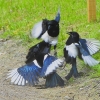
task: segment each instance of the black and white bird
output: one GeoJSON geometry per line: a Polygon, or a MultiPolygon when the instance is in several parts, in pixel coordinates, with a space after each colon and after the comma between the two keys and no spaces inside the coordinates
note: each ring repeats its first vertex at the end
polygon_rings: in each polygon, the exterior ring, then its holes
{"type": "Polygon", "coordinates": [[[58,10],[58,12],[54,20],[50,20],[44,19],[41,21],[35,24],[31,32],[31,35],[33,38],[42,39],[43,41],[30,48],[28,53],[26,57],[27,61],[26,59],[26,63],[28,63],[33,60],[35,55],[33,55],[40,52],[43,53],[41,52],[47,53],[51,52],[50,51],[51,46],[54,46],[54,55],[58,54],[57,53],[56,50],[58,39],[59,33],[59,29],[60,15],[60,10],[58,10]],[[48,51],[47,49],[48,47],[48,51]],[[34,52],[35,50],[35,54],[34,52]]]}
{"type": "Polygon", "coordinates": [[[68,80],[73,76],[76,77],[80,76],[79,75],[77,68],[76,62],[76,58],[77,56],[84,61],[84,63],[88,65],[89,66],[94,66],[100,63],[100,62],[96,60],[91,56],[94,54],[98,51],[99,51],[100,47],[100,42],[99,40],[91,39],[84,39],[80,38],[79,34],[76,32],[68,32],[69,36],[70,35],[67,41],[66,40],[66,44],[63,51],[64,51],[64,55],[66,63],[68,63],[72,64],[72,67],[69,73],[65,78],[68,80]]]}
{"type": "Polygon", "coordinates": [[[34,60],[30,63],[18,68],[16,68],[12,70],[11,69],[7,75],[7,79],[10,78],[11,78],[11,83],[18,85],[23,85],[21,86],[28,84],[34,86],[39,83],[39,78],[45,77],[46,81],[45,84],[46,88],[51,87],[59,86],[63,86],[64,84],[64,82],[62,78],[56,73],[56,69],[62,66],[64,60],[63,59],[59,59],[55,57],[50,55],[51,54],[39,54],[36,58],[35,60],[34,60]]]}
{"type": "Polygon", "coordinates": [[[40,39],[40,38],[44,40],[45,42],[50,44],[54,46],[56,46],[57,42],[58,42],[59,30],[60,15],[60,10],[58,10],[58,12],[55,18],[56,19],[50,20],[44,19],[41,21],[35,24],[31,32],[32,37],[35,38],[40,39]]]}
{"type": "Polygon", "coordinates": [[[25,62],[26,64],[30,63],[35,59],[37,55],[43,53],[41,54],[46,54],[50,52],[51,44],[47,43],[44,41],[40,42],[39,43],[35,45],[30,48],[26,57],[26,61],[25,62]]]}

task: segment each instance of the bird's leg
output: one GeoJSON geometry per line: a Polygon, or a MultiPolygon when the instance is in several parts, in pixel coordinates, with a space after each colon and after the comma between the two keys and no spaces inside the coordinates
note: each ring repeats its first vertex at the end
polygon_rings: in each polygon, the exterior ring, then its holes
{"type": "Polygon", "coordinates": [[[54,56],[57,57],[57,53],[56,49],[57,45],[54,45],[54,56]]]}
{"type": "Polygon", "coordinates": [[[68,80],[72,77],[73,73],[73,68],[71,68],[70,72],[68,74],[65,78],[68,80]]]}
{"type": "Polygon", "coordinates": [[[73,74],[73,75],[75,78],[79,76],[76,64],[76,58],[73,58],[72,64],[73,74]]]}
{"type": "Polygon", "coordinates": [[[76,63],[76,58],[72,58],[72,62],[70,63],[72,63],[72,67],[70,71],[66,77],[65,77],[68,81],[73,75],[75,78],[79,76],[79,74],[77,70],[76,63]]]}

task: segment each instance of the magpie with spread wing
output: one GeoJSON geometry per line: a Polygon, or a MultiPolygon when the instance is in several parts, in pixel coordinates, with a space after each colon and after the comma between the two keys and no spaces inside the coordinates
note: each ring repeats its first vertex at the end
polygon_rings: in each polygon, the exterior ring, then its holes
{"type": "Polygon", "coordinates": [[[26,85],[28,84],[34,86],[39,83],[39,78],[43,78],[42,77],[46,79],[45,86],[46,88],[50,87],[63,86],[64,84],[64,82],[62,78],[56,73],[56,69],[62,66],[63,64],[64,59],[63,61],[63,59],[59,59],[55,57],[50,55],[51,54],[44,54],[40,53],[42,54],[38,54],[32,62],[21,67],[13,69],[12,71],[11,69],[7,75],[7,79],[10,78],[11,78],[11,83],[18,85],[26,85]]]}
{"type": "Polygon", "coordinates": [[[65,78],[68,80],[73,76],[76,77],[80,76],[79,75],[77,68],[76,62],[76,58],[77,56],[84,61],[84,63],[90,66],[94,66],[100,63],[98,62],[100,61],[95,60],[92,56],[94,54],[98,51],[99,51],[100,47],[100,42],[99,40],[91,39],[84,39],[80,38],[79,34],[76,32],[68,32],[69,36],[70,35],[67,41],[66,40],[66,44],[63,51],[64,51],[64,55],[66,63],[70,63],[72,66],[72,67],[69,73],[65,78]]]}
{"type": "Polygon", "coordinates": [[[26,63],[30,63],[34,58],[36,53],[37,53],[41,52],[40,53],[44,52],[45,53],[49,53],[50,51],[51,46],[54,46],[54,55],[55,55],[57,54],[56,49],[57,44],[58,40],[59,32],[59,28],[60,14],[60,10],[58,10],[58,12],[54,20],[50,20],[44,19],[41,21],[35,24],[32,30],[31,35],[33,38],[42,39],[43,41],[30,48],[28,53],[26,57],[27,61],[26,59],[26,63]]]}

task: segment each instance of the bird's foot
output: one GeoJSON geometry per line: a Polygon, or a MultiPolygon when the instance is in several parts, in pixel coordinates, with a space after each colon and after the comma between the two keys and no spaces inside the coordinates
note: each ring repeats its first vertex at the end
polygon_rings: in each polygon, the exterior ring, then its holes
{"type": "Polygon", "coordinates": [[[75,78],[79,78],[85,74],[82,72],[78,72],[80,73],[71,74],[71,73],[66,76],[65,77],[66,80],[69,80],[73,75],[74,77],[75,78]]]}
{"type": "Polygon", "coordinates": [[[71,74],[67,74],[69,75],[65,76],[65,79],[68,80],[73,76],[71,74]]]}
{"type": "Polygon", "coordinates": [[[82,72],[80,72],[73,75],[75,78],[78,78],[84,75],[84,73],[82,72]]]}

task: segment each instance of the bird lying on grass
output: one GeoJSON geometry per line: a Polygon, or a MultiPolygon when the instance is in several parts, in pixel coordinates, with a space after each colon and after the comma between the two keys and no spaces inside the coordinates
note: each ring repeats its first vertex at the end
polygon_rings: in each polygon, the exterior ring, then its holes
{"type": "Polygon", "coordinates": [[[40,37],[43,41],[30,48],[28,53],[26,57],[27,60],[26,63],[30,61],[30,59],[35,59],[33,57],[36,52],[42,51],[41,52],[43,51],[45,53],[48,53],[50,52],[51,45],[52,46],[54,46],[54,55],[56,56],[57,55],[56,48],[58,40],[59,32],[59,28],[60,14],[60,10],[58,10],[58,12],[54,20],[50,20],[44,19],[36,24],[34,26],[31,33],[31,36],[34,38],[40,39],[40,37]],[[48,52],[46,49],[46,52],[45,51],[45,48],[48,48],[49,50],[48,52]],[[40,49],[37,49],[38,48],[40,49]],[[34,52],[35,50],[35,53],[34,52]]]}
{"type": "Polygon", "coordinates": [[[73,76],[76,77],[80,76],[79,75],[76,64],[76,58],[77,56],[84,61],[84,63],[90,66],[94,66],[100,63],[100,62],[96,60],[91,56],[94,54],[98,51],[99,51],[100,47],[100,42],[99,40],[91,39],[81,39],[78,33],[76,32],[68,32],[69,36],[70,35],[67,41],[66,40],[66,44],[63,51],[64,51],[64,55],[66,63],[70,63],[72,66],[72,67],[69,73],[65,78],[68,80],[73,76]]]}
{"type": "Polygon", "coordinates": [[[34,86],[39,83],[39,78],[45,77],[44,78],[46,79],[45,86],[47,88],[49,87],[62,86],[64,85],[64,82],[62,78],[56,73],[56,69],[62,66],[63,62],[63,60],[50,55],[51,54],[44,54],[40,53],[42,54],[38,54],[34,60],[30,63],[18,68],[16,68],[12,70],[11,69],[7,75],[8,76],[7,79],[10,78],[11,78],[11,83],[18,85],[23,85],[21,86],[28,84],[34,86]]]}

